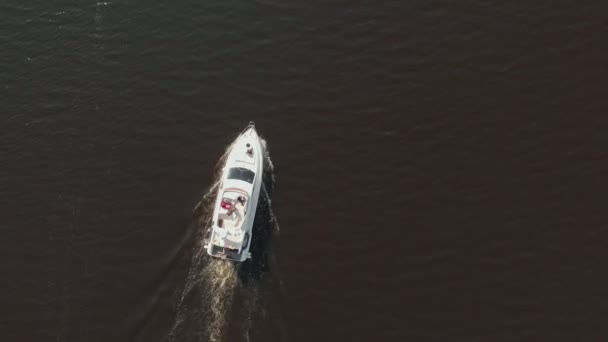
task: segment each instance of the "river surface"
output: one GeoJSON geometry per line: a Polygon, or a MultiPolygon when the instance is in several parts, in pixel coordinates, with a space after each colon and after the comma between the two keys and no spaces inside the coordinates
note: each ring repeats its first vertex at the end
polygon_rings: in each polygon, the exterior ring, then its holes
{"type": "Polygon", "coordinates": [[[608,6],[602,1],[300,1],[289,0],[217,1],[80,1],[4,0],[0,6],[0,341],[290,341],[294,342],[457,341],[604,341],[608,335],[608,215],[606,210],[608,183],[608,6]],[[249,121],[254,121],[270,152],[265,180],[270,188],[258,221],[259,251],[267,261],[240,268],[206,258],[200,245],[223,153],[249,121]]]}

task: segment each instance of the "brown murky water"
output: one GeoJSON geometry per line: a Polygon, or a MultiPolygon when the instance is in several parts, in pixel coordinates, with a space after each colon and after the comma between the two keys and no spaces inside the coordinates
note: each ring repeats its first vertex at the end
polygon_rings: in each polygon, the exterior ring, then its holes
{"type": "Polygon", "coordinates": [[[4,1],[0,6],[0,114],[0,229],[2,236],[0,341],[603,341],[606,336],[608,281],[606,274],[608,219],[605,208],[608,170],[607,62],[608,8],[604,3],[554,1],[533,3],[421,1],[408,2],[198,1],[4,1]],[[206,259],[199,246],[217,163],[234,136],[252,119],[267,141],[276,180],[260,219],[260,252],[268,260],[242,268],[206,259]]]}

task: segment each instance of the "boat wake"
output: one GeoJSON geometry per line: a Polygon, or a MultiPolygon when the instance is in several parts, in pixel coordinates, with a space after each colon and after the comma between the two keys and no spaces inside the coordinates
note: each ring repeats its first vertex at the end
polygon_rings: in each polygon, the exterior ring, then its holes
{"type": "MultiPolygon", "coordinates": [[[[262,275],[269,272],[269,260],[275,260],[271,257],[270,240],[279,230],[277,221],[272,211],[271,197],[274,187],[274,168],[267,151],[265,156],[264,181],[256,214],[250,250],[253,258],[243,263],[235,263],[209,257],[204,246],[205,236],[210,223],[219,184],[220,172],[233,145],[230,145],[216,166],[216,179],[195,209],[193,230],[195,230],[191,264],[181,295],[178,300],[175,322],[169,334],[169,341],[201,341],[218,342],[230,335],[238,333],[243,340],[249,341],[250,335],[259,316],[264,317],[266,310],[260,290],[264,283],[262,275]],[[234,316],[234,320],[228,319],[234,316]]],[[[262,140],[265,148],[267,143],[262,140]]]]}
{"type": "Polygon", "coordinates": [[[209,289],[209,296],[202,305],[210,306],[211,316],[207,323],[207,327],[208,341],[213,342],[220,341],[225,323],[228,310],[232,302],[234,296],[234,292],[237,281],[236,273],[232,264],[222,260],[212,259],[207,266],[201,271],[201,276],[209,282],[208,291],[209,289]]]}

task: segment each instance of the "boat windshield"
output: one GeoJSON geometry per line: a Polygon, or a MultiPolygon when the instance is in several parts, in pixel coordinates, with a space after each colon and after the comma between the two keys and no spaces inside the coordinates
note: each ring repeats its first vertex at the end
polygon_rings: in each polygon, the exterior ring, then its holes
{"type": "Polygon", "coordinates": [[[254,172],[246,168],[238,167],[234,167],[229,169],[228,174],[228,179],[236,179],[244,181],[249,183],[252,184],[255,176],[254,172]]]}

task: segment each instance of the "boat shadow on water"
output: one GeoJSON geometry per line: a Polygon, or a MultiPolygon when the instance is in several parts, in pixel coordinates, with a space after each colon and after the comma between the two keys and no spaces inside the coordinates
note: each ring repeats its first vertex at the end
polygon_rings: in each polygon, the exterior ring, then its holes
{"type": "Polygon", "coordinates": [[[242,263],[235,263],[239,280],[243,286],[247,286],[250,281],[259,281],[264,273],[270,272],[270,264],[269,260],[271,251],[271,244],[273,236],[278,233],[278,224],[272,209],[272,196],[274,188],[274,179],[273,168],[269,158],[266,158],[264,168],[264,180],[257,207],[254,221],[250,251],[252,257],[248,260],[242,263]]]}

